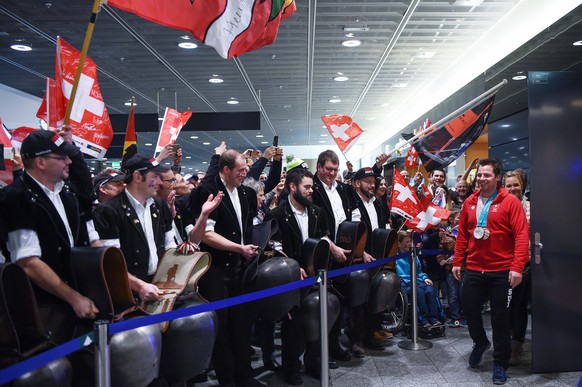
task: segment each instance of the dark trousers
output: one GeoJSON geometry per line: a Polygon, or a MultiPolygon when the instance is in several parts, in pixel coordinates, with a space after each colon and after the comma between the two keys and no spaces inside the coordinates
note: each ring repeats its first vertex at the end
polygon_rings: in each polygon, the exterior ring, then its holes
{"type": "MultiPolygon", "coordinates": [[[[300,358],[305,349],[305,343],[301,325],[300,309],[298,307],[294,307],[289,313],[282,318],[281,323],[281,338],[282,348],[281,352],[283,369],[287,373],[299,372],[301,363],[300,358]]],[[[307,368],[308,360],[316,360],[314,359],[307,359],[307,353],[304,359],[307,368]]]]}
{"type": "Polygon", "coordinates": [[[462,294],[464,310],[471,339],[478,345],[482,345],[488,341],[483,325],[482,308],[486,299],[490,299],[491,311],[491,322],[493,333],[493,357],[496,364],[507,367],[511,352],[511,334],[510,305],[512,294],[512,290],[509,285],[509,271],[493,272],[482,272],[467,270],[463,279],[462,294]]]}
{"type": "MultiPolygon", "coordinates": [[[[251,362],[250,346],[252,315],[247,303],[224,309],[215,310],[218,316],[218,330],[212,357],[213,365],[220,385],[231,384],[244,381],[253,377],[251,362]]],[[[242,285],[242,268],[232,269],[218,267],[211,265],[209,270],[199,281],[200,294],[211,302],[243,294],[242,285]]]]}
{"type": "Polygon", "coordinates": [[[528,320],[528,313],[527,308],[531,291],[531,278],[530,267],[529,263],[525,268],[523,273],[522,282],[517,286],[513,290],[511,304],[511,339],[524,343],[528,320]]]}

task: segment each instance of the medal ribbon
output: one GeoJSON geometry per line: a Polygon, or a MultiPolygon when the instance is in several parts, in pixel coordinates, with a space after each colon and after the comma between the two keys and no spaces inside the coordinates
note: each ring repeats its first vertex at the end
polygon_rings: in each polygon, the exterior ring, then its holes
{"type": "Polygon", "coordinates": [[[492,202],[497,195],[498,194],[498,190],[496,190],[492,195],[486,202],[484,205],[480,215],[479,218],[478,222],[477,227],[482,227],[486,228],[488,215],[490,208],[492,202]]]}

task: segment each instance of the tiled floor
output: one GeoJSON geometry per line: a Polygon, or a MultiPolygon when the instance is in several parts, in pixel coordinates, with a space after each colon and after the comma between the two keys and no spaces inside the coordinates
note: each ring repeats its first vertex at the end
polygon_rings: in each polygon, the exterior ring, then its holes
{"type": "MultiPolygon", "coordinates": [[[[416,351],[402,349],[396,344],[402,340],[410,340],[400,335],[392,339],[392,344],[383,351],[368,350],[369,355],[362,359],[353,359],[349,362],[340,363],[340,368],[331,371],[331,385],[338,387],[397,386],[420,386],[424,387],[459,386],[466,387],[493,386],[491,379],[493,363],[491,350],[486,352],[481,365],[475,369],[468,367],[468,358],[472,348],[472,343],[466,328],[447,328],[445,337],[429,340],[434,344],[431,349],[416,351]]],[[[530,331],[524,346],[524,355],[520,366],[508,368],[508,386],[577,386],[582,376],[580,372],[540,374],[535,374],[530,371],[531,353],[530,331]]],[[[273,387],[285,386],[283,375],[263,370],[259,348],[256,355],[252,364],[258,379],[273,387]]],[[[319,386],[320,382],[302,373],[303,386],[319,386]]],[[[211,371],[208,382],[195,385],[206,387],[219,385],[211,371]]],[[[485,315],[484,322],[488,323],[489,318],[485,315]]]]}

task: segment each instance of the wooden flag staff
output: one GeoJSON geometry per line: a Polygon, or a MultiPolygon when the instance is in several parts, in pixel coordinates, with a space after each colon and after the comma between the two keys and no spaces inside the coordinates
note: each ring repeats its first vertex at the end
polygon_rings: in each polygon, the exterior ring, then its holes
{"type": "Polygon", "coordinates": [[[71,111],[75,100],[75,96],[77,91],[78,85],[91,40],[94,28],[96,19],[101,5],[101,0],[94,0],[91,16],[84,40],[82,48],[78,66],[69,100],[65,114],[64,121],[63,125],[68,125],[69,123],[71,111]]]}

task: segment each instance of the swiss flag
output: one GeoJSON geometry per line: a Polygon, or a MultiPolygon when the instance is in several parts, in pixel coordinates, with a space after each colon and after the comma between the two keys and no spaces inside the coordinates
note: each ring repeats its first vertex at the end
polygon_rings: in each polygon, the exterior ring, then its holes
{"type": "Polygon", "coordinates": [[[326,116],[322,116],[321,118],[336,143],[343,153],[363,131],[352,119],[352,118],[346,115],[330,115],[326,116]]]}
{"type": "Polygon", "coordinates": [[[181,129],[187,122],[190,118],[192,114],[191,110],[181,113],[176,110],[167,107],[164,116],[161,130],[158,139],[155,151],[158,154],[167,144],[174,144],[179,134],[181,129]]]}
{"type": "Polygon", "coordinates": [[[65,114],[65,103],[63,94],[60,86],[54,79],[47,77],[46,84],[45,94],[36,115],[47,123],[49,129],[54,130],[62,126],[65,114]]]}
{"type": "Polygon", "coordinates": [[[413,219],[422,209],[420,200],[411,188],[406,182],[398,170],[394,167],[393,176],[393,180],[392,193],[390,201],[390,206],[391,212],[395,213],[404,217],[407,219],[413,219]]]}
{"type": "Polygon", "coordinates": [[[410,146],[410,147],[407,154],[405,164],[403,164],[407,167],[414,167],[418,165],[418,154],[414,146],[410,146]]]}
{"type": "Polygon", "coordinates": [[[424,232],[433,227],[434,226],[438,226],[442,220],[446,220],[450,215],[450,211],[435,205],[428,198],[424,197],[420,199],[422,209],[414,218],[405,222],[405,225],[413,229],[418,232],[424,232]]]}
{"type": "MultiPolygon", "coordinates": [[[[109,116],[103,100],[97,80],[97,67],[94,61],[86,57],[71,111],[70,122],[74,141],[83,153],[90,155],[99,159],[103,158],[113,138],[113,131],[109,116]]],[[[65,106],[68,105],[81,53],[58,36],[57,47],[56,80],[61,87],[65,102],[65,106]]]]}
{"type": "Polygon", "coordinates": [[[423,194],[424,197],[426,197],[431,200],[433,199],[433,195],[432,193],[424,183],[421,183],[420,187],[421,187],[423,194]]]}

